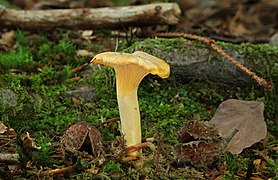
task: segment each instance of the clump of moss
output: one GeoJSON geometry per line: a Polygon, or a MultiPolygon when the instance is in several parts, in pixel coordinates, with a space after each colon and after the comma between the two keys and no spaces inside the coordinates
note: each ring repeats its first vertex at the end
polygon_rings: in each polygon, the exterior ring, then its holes
{"type": "Polygon", "coordinates": [[[18,7],[12,4],[10,1],[6,0],[0,0],[0,5],[2,5],[8,8],[11,8],[18,9],[18,7]]]}
{"type": "Polygon", "coordinates": [[[1,55],[0,62],[0,67],[4,70],[12,69],[29,70],[32,65],[33,61],[33,55],[28,45],[27,47],[27,40],[26,33],[25,33],[21,31],[17,31],[16,39],[17,43],[17,47],[15,51],[13,50],[8,51],[10,52],[0,52],[0,57],[1,55]]]}
{"type": "Polygon", "coordinates": [[[188,42],[188,41],[184,39],[175,38],[171,39],[159,38],[152,39],[154,38],[150,38],[148,39],[144,39],[144,41],[136,41],[130,46],[124,49],[123,48],[123,52],[128,52],[130,53],[136,51],[134,50],[139,50],[147,52],[151,54],[156,55],[157,51],[155,50],[160,50],[162,51],[169,52],[175,49],[179,49],[182,45],[183,43],[188,42]]]}

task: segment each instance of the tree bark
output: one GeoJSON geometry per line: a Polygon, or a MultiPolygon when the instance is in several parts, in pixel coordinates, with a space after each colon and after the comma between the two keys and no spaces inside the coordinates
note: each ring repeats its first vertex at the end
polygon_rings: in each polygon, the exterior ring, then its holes
{"type": "MultiPolygon", "coordinates": [[[[155,39],[147,39],[143,41],[134,43],[133,45],[123,51],[132,52],[139,50],[144,51],[161,58],[167,61],[171,66],[171,77],[178,81],[186,82],[193,79],[202,80],[213,83],[228,86],[246,86],[256,84],[256,81],[239,69],[234,65],[211,49],[206,45],[199,42],[175,38],[171,39],[167,38],[159,38],[155,39]]],[[[218,46],[240,63],[268,81],[273,81],[274,85],[278,83],[278,54],[277,47],[268,45],[254,45],[248,44],[238,45],[221,42],[217,42],[218,46]]]]}
{"type": "Polygon", "coordinates": [[[135,6],[96,8],[70,9],[48,10],[19,10],[7,9],[0,5],[0,27],[19,28],[33,30],[39,30],[59,28],[76,29],[89,29],[112,28],[110,29],[132,26],[166,25],[172,25],[177,24],[181,13],[179,6],[175,3],[158,3],[154,4],[135,6]]]}

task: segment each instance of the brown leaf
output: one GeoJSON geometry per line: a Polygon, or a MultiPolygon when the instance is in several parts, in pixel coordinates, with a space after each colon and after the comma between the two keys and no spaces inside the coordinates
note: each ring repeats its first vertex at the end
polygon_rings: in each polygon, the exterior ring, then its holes
{"type": "Polygon", "coordinates": [[[14,38],[16,33],[14,32],[16,31],[10,31],[2,34],[2,38],[0,40],[0,47],[2,46],[13,47],[15,43],[14,38]]]}
{"type": "Polygon", "coordinates": [[[30,134],[27,132],[24,134],[22,134],[21,138],[23,142],[23,145],[26,147],[31,147],[37,149],[41,149],[41,147],[37,145],[34,138],[31,138],[30,134]]]}
{"type": "Polygon", "coordinates": [[[1,121],[0,123],[0,134],[4,134],[7,130],[7,128],[1,121]]]}
{"type": "Polygon", "coordinates": [[[238,131],[233,137],[228,145],[227,144],[226,150],[234,154],[238,154],[242,152],[243,149],[249,147],[255,143],[265,138],[267,131],[267,127],[264,118],[263,114],[264,108],[264,103],[255,101],[246,101],[233,99],[229,99],[221,103],[216,112],[216,113],[210,122],[215,125],[221,135],[227,138],[232,134],[233,130],[237,129],[238,131]]]}
{"type": "Polygon", "coordinates": [[[88,52],[90,51],[83,49],[78,50],[76,51],[76,55],[79,57],[86,57],[87,56],[92,57],[96,55],[94,52],[88,52]]]}

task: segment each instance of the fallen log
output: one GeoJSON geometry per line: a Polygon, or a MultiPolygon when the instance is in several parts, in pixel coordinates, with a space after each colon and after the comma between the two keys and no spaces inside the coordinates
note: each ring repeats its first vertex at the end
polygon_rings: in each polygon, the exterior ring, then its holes
{"type": "Polygon", "coordinates": [[[165,25],[172,25],[177,24],[181,13],[179,6],[175,3],[154,3],[156,4],[151,4],[136,6],[113,7],[97,8],[68,9],[44,10],[20,10],[8,9],[0,5],[0,28],[6,27],[11,28],[19,28],[33,30],[47,30],[56,28],[77,29],[93,29],[108,28],[112,29],[133,26],[165,25]]]}
{"type": "MultiPolygon", "coordinates": [[[[141,50],[166,60],[171,66],[171,77],[178,81],[190,81],[193,79],[203,80],[209,82],[222,85],[231,86],[248,86],[256,83],[256,81],[222,56],[221,56],[205,44],[201,42],[176,38],[168,39],[170,38],[158,38],[154,39],[146,39],[143,41],[136,42],[131,46],[123,51],[128,52],[133,52],[137,50],[141,50]]],[[[224,50],[228,54],[240,63],[268,81],[272,81],[274,85],[278,83],[278,51],[277,46],[273,46],[265,44],[261,45],[244,44],[239,45],[221,42],[216,42],[216,44],[224,50]]]]}

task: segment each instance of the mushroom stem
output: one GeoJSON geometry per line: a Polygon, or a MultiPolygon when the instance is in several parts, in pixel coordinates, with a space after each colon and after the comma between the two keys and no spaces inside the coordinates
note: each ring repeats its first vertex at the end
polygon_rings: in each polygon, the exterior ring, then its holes
{"type": "MultiPolygon", "coordinates": [[[[118,101],[119,110],[121,121],[121,131],[125,138],[127,148],[128,147],[141,143],[141,121],[139,107],[138,103],[137,90],[139,85],[141,81],[148,73],[144,68],[136,67],[137,71],[134,71],[135,67],[134,65],[127,65],[127,66],[115,68],[116,76],[117,97],[118,101]]],[[[138,156],[140,152],[136,151],[136,152],[128,154],[134,156],[138,156]]]]}
{"type": "MultiPolygon", "coordinates": [[[[125,138],[126,144],[127,147],[135,145],[141,143],[141,127],[139,107],[137,97],[137,88],[133,91],[123,95],[121,92],[120,88],[117,87],[117,96],[121,98],[118,98],[118,104],[120,113],[121,121],[121,131],[125,138]]],[[[138,153],[136,154],[131,154],[133,155],[137,155],[138,153]]]]}

